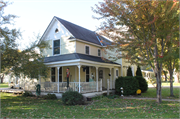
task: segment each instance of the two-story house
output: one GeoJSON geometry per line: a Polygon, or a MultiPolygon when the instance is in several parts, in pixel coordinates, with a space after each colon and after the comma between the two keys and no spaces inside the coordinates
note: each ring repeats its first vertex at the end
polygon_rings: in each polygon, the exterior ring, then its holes
{"type": "MultiPolygon", "coordinates": [[[[44,40],[48,42],[51,48],[45,49],[41,52],[45,57],[44,63],[51,68],[51,72],[49,72],[49,76],[46,80],[41,78],[42,89],[48,90],[52,90],[56,92],[62,92],[66,90],[67,82],[67,75],[66,71],[69,67],[70,77],[70,88],[77,91],[82,92],[102,91],[103,89],[107,88],[107,79],[109,79],[110,89],[115,89],[115,79],[119,76],[126,76],[125,72],[126,68],[123,67],[125,63],[122,59],[116,60],[118,61],[113,62],[108,59],[108,55],[103,52],[107,45],[111,45],[111,41],[106,39],[94,32],[82,27],[57,17],[54,17],[45,31],[40,41],[44,40]]],[[[132,69],[134,74],[135,65],[132,69]]]]}

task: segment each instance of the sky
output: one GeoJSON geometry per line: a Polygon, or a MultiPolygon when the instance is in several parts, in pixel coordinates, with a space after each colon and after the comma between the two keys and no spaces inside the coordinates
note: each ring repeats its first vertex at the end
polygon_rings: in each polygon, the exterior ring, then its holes
{"type": "Polygon", "coordinates": [[[98,17],[98,15],[91,10],[91,6],[95,8],[95,4],[98,4],[98,2],[102,2],[104,0],[10,0],[8,1],[13,3],[9,5],[4,9],[5,14],[13,14],[18,16],[19,17],[15,19],[15,25],[12,27],[19,28],[22,32],[22,39],[17,41],[21,44],[18,49],[23,49],[30,45],[31,42],[35,41],[35,37],[34,39],[31,38],[38,34],[42,35],[46,29],[53,17],[56,16],[63,19],[83,27],[88,29],[94,31],[100,26],[100,21],[92,18],[93,15],[98,17]]]}

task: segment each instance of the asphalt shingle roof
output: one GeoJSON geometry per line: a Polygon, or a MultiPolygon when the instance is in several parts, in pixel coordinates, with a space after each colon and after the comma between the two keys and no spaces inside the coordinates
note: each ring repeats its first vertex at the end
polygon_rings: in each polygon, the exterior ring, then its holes
{"type": "Polygon", "coordinates": [[[44,62],[45,63],[56,62],[61,61],[65,61],[78,59],[82,59],[92,61],[103,63],[107,63],[120,65],[117,63],[113,62],[106,59],[104,60],[100,57],[89,55],[77,53],[73,53],[71,54],[67,54],[55,56],[47,57],[45,57],[44,62]]]}
{"type": "MultiPolygon", "coordinates": [[[[67,21],[57,17],[54,17],[61,22],[70,32],[75,38],[87,41],[93,43],[100,45],[101,45],[101,44],[97,37],[99,37],[100,41],[102,36],[100,38],[95,32],[82,27],[67,21]]],[[[109,44],[104,44],[103,42],[103,46],[111,44],[112,43],[108,40],[104,38],[104,39],[101,40],[105,41],[107,43],[109,44]]]]}

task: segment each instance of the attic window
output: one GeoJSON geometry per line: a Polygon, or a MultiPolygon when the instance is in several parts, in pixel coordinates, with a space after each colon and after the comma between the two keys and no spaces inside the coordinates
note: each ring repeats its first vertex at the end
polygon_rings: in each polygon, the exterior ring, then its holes
{"type": "Polygon", "coordinates": [[[56,27],[55,33],[58,33],[59,31],[56,27]]]}

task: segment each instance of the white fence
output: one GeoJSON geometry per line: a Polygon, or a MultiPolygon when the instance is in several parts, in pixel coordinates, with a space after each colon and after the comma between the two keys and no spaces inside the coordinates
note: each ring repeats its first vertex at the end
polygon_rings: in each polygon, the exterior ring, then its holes
{"type": "MultiPolygon", "coordinates": [[[[97,91],[97,82],[93,81],[94,82],[80,82],[80,92],[83,93],[89,92],[93,92],[97,91]]],[[[44,92],[58,92],[58,82],[42,82],[41,85],[41,91],[44,92]]],[[[36,90],[36,85],[37,85],[36,83],[32,84],[28,83],[23,83],[21,87],[23,87],[25,90],[34,91],[36,90]]],[[[74,91],[78,91],[79,93],[79,82],[69,82],[69,89],[74,91]]],[[[67,82],[59,82],[59,92],[63,92],[67,91],[67,82]]],[[[98,91],[102,91],[102,80],[100,81],[98,81],[98,91]]]]}

